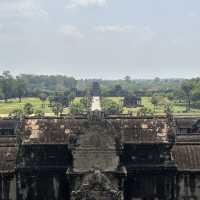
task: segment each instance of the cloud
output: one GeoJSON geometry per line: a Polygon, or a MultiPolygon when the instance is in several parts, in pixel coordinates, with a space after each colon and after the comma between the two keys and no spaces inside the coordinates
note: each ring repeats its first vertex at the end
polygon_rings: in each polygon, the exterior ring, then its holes
{"type": "Polygon", "coordinates": [[[84,36],[80,31],[78,27],[71,25],[63,25],[65,26],[61,26],[58,31],[58,33],[60,33],[66,36],[74,37],[76,38],[80,38],[80,39],[84,37],[84,36]]]}
{"type": "Polygon", "coordinates": [[[180,45],[184,43],[184,38],[178,37],[180,38],[175,38],[171,40],[171,44],[175,46],[180,45]]]}
{"type": "Polygon", "coordinates": [[[103,26],[105,25],[99,25],[101,26],[97,26],[93,29],[97,32],[105,33],[108,32],[116,32],[120,33],[127,32],[131,32],[135,30],[136,28],[136,27],[129,25],[122,26],[120,25],[107,25],[103,26]]]}
{"type": "Polygon", "coordinates": [[[42,17],[47,17],[48,15],[47,11],[41,7],[39,3],[36,2],[36,0],[1,0],[0,3],[0,18],[14,18],[18,17],[23,18],[42,17]]]}
{"type": "Polygon", "coordinates": [[[188,12],[187,16],[190,17],[197,17],[198,15],[195,11],[191,11],[189,12],[188,12]]]}
{"type": "Polygon", "coordinates": [[[90,7],[92,6],[103,7],[107,5],[107,1],[109,0],[69,0],[69,1],[66,7],[68,9],[79,7],[90,7]]]}
{"type": "Polygon", "coordinates": [[[153,38],[156,34],[151,28],[147,26],[141,27],[130,25],[99,25],[94,27],[94,31],[98,33],[105,33],[103,34],[110,33],[127,33],[132,34],[132,37],[137,38],[139,38],[141,40],[149,40],[153,38]]]}

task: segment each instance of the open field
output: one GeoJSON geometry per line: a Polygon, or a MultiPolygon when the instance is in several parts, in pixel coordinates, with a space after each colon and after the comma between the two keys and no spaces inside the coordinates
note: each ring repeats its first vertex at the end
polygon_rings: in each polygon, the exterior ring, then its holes
{"type": "MultiPolygon", "coordinates": [[[[26,103],[30,103],[33,104],[34,108],[34,110],[39,110],[43,109],[41,107],[42,101],[38,98],[30,97],[26,97],[28,98],[22,98],[22,102],[18,102],[20,101],[17,99],[9,99],[7,103],[3,102],[5,101],[0,101],[0,115],[7,115],[13,110],[18,108],[22,109],[26,103]]],[[[176,103],[172,102],[172,107],[174,114],[179,115],[195,115],[195,114],[199,115],[200,113],[200,109],[191,109],[191,112],[187,113],[185,111],[185,107],[184,105],[180,105],[176,103]]],[[[154,109],[154,107],[152,103],[151,102],[151,97],[142,97],[142,105],[149,109],[153,111],[154,109]]],[[[45,106],[44,110],[47,115],[53,115],[51,108],[47,105],[49,105],[49,101],[47,99],[45,102],[45,106]]],[[[123,113],[133,112],[133,114],[136,114],[138,109],[140,109],[140,107],[134,108],[130,108],[124,107],[123,109],[123,113]]],[[[114,101],[117,103],[122,104],[123,100],[123,97],[104,97],[104,98],[113,100],[114,101]]],[[[155,114],[162,114],[164,113],[164,109],[163,106],[158,106],[155,111],[155,114]]],[[[74,100],[75,103],[79,103],[81,99],[81,97],[76,97],[74,100]]],[[[64,111],[64,113],[69,113],[69,108],[65,108],[64,111]]]]}
{"type": "Polygon", "coordinates": [[[80,100],[84,97],[76,97],[73,101],[73,103],[80,103],[80,100]]]}
{"type": "MultiPolygon", "coordinates": [[[[191,109],[191,111],[189,112],[185,112],[186,109],[184,105],[180,105],[174,102],[172,102],[172,105],[173,113],[177,115],[195,115],[195,114],[199,115],[200,113],[200,109],[191,109]]],[[[154,111],[154,106],[151,102],[151,97],[142,97],[142,105],[147,108],[153,111],[154,111]]],[[[136,114],[140,107],[133,108],[129,108],[125,107],[123,109],[123,113],[133,112],[133,114],[136,114]]],[[[111,99],[117,103],[121,104],[123,100],[123,97],[106,97],[104,98],[111,99]]],[[[164,107],[162,106],[158,106],[155,111],[156,112],[154,113],[159,115],[164,113],[164,107]]]]}
{"type": "MultiPolygon", "coordinates": [[[[34,106],[34,110],[42,110],[41,106],[42,104],[41,100],[38,98],[30,97],[26,97],[28,98],[22,98],[22,100],[20,103],[18,99],[9,99],[8,102],[0,101],[0,114],[6,115],[7,114],[8,114],[15,109],[20,108],[18,109],[23,109],[23,108],[26,103],[30,103],[34,106]]],[[[47,105],[49,105],[49,101],[47,99],[45,102],[45,107],[44,109],[45,113],[52,113],[52,111],[50,107],[47,105]]],[[[64,113],[68,113],[69,111],[69,109],[65,108],[64,111],[64,113]]]]}

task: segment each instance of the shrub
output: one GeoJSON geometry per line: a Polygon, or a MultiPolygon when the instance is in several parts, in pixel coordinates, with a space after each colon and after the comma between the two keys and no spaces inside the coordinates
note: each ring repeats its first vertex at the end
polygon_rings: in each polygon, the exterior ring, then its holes
{"type": "Polygon", "coordinates": [[[152,116],[153,114],[152,110],[145,107],[140,108],[137,112],[137,116],[139,117],[146,116],[152,116]]]}
{"type": "Polygon", "coordinates": [[[45,113],[41,110],[36,110],[34,113],[36,117],[40,117],[38,118],[44,117],[45,113]]]}
{"type": "Polygon", "coordinates": [[[30,103],[26,103],[24,106],[23,111],[24,109],[24,114],[26,115],[30,115],[34,113],[34,108],[32,104],[30,103]]]}
{"type": "Polygon", "coordinates": [[[119,104],[110,99],[103,99],[102,104],[102,109],[105,113],[112,114],[117,114],[122,113],[123,109],[122,105],[119,104]]]}
{"type": "Polygon", "coordinates": [[[9,113],[9,117],[14,118],[20,118],[24,116],[23,110],[21,109],[15,109],[9,113]]]}
{"type": "Polygon", "coordinates": [[[70,113],[74,114],[81,113],[85,112],[87,107],[86,108],[86,104],[80,101],[81,102],[72,103],[70,107],[70,113]]]}

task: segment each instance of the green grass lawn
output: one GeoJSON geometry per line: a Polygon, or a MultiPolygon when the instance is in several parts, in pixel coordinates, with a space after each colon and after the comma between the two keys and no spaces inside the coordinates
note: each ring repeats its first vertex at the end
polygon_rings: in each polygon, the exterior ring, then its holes
{"type": "Polygon", "coordinates": [[[120,104],[123,100],[125,98],[121,97],[103,97],[106,99],[110,99],[115,102],[120,104]]]}
{"type": "MultiPolygon", "coordinates": [[[[178,104],[174,102],[172,102],[172,105],[173,113],[177,115],[195,115],[195,114],[199,115],[200,113],[200,109],[191,109],[191,111],[189,112],[185,112],[186,108],[185,109],[185,105],[178,104]]],[[[147,108],[153,111],[154,111],[154,106],[151,102],[151,97],[142,97],[142,105],[147,108]]],[[[123,107],[123,113],[133,112],[133,113],[135,116],[137,112],[140,108],[141,107],[132,108],[123,107]]],[[[162,106],[158,106],[155,111],[155,114],[160,115],[164,114],[164,107],[162,106]]],[[[123,99],[123,97],[104,97],[110,99],[111,99],[117,103],[120,103],[123,99]]]]}
{"type": "MultiPolygon", "coordinates": [[[[26,103],[30,103],[34,106],[34,110],[42,110],[41,106],[42,104],[41,100],[39,98],[30,97],[26,98],[22,98],[21,104],[18,99],[9,99],[8,102],[0,101],[0,114],[8,114],[15,109],[20,108],[18,109],[23,109],[23,108],[26,103]]],[[[52,111],[51,107],[47,106],[49,105],[49,101],[47,99],[45,102],[45,110],[44,108],[45,113],[52,113],[52,111]]],[[[68,113],[70,109],[66,108],[64,109],[64,113],[68,113]]]]}
{"type": "MultiPolygon", "coordinates": [[[[33,104],[34,108],[34,110],[40,110],[42,109],[41,106],[42,103],[39,98],[35,98],[31,97],[29,98],[22,98],[22,102],[20,103],[18,99],[9,99],[7,103],[3,102],[5,101],[0,101],[0,115],[4,115],[8,114],[15,109],[19,108],[22,109],[26,103],[30,103],[33,104]]],[[[172,103],[172,107],[174,114],[179,115],[183,115],[181,114],[188,115],[195,115],[195,114],[199,115],[200,113],[200,109],[191,109],[191,111],[186,113],[185,110],[185,106],[180,104],[174,103],[172,103]]],[[[154,107],[152,103],[151,102],[151,97],[142,97],[142,105],[153,111],[154,109],[154,107]]],[[[127,113],[131,111],[132,113],[136,115],[137,112],[140,107],[134,108],[130,108],[124,107],[123,109],[123,113],[127,113]]],[[[106,99],[110,99],[120,104],[123,102],[123,97],[103,97],[106,99]]],[[[47,105],[49,105],[49,101],[47,99],[45,102],[45,113],[51,114],[52,116],[52,111],[50,107],[47,105]]],[[[163,114],[164,112],[164,108],[161,106],[160,106],[156,108],[156,110],[155,114],[163,114]]],[[[78,103],[81,99],[81,97],[78,97],[74,99],[74,102],[78,103]]],[[[63,113],[69,113],[69,108],[65,108],[63,113]]]]}
{"type": "MultiPolygon", "coordinates": [[[[172,109],[174,114],[179,115],[177,114],[184,115],[191,115],[200,114],[200,109],[191,109],[191,111],[190,112],[186,112],[185,113],[186,109],[185,105],[181,104],[178,104],[174,102],[172,102],[172,109]]],[[[143,105],[148,108],[152,110],[154,110],[154,107],[152,103],[151,102],[151,97],[142,97],[142,105],[143,105]]],[[[164,113],[164,107],[162,106],[160,106],[156,108],[156,114],[160,114],[164,113]]]]}
{"type": "Polygon", "coordinates": [[[73,101],[73,103],[80,103],[80,100],[84,98],[82,97],[76,97],[73,101]]]}

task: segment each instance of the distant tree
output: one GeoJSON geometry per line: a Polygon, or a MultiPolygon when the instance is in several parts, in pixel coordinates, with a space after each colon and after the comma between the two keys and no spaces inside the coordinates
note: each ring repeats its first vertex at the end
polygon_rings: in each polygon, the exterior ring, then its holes
{"type": "Polygon", "coordinates": [[[10,71],[4,71],[0,77],[1,91],[2,91],[5,102],[7,102],[8,98],[11,98],[13,96],[14,84],[14,80],[11,74],[10,75],[10,71]]]}
{"type": "Polygon", "coordinates": [[[72,91],[68,91],[68,90],[64,92],[56,92],[52,95],[49,98],[50,103],[51,105],[59,103],[60,105],[61,103],[63,107],[65,107],[69,106],[69,105],[75,97],[75,93],[72,91]]]}
{"type": "Polygon", "coordinates": [[[9,114],[9,117],[13,118],[17,118],[18,119],[24,116],[24,113],[22,109],[16,109],[12,110],[9,114]]]}
{"type": "Polygon", "coordinates": [[[168,116],[172,115],[173,111],[172,106],[171,104],[166,104],[165,107],[164,111],[167,116],[168,116]]]}
{"type": "Polygon", "coordinates": [[[159,97],[157,95],[153,95],[151,99],[151,102],[154,106],[154,114],[159,103],[159,97]]]}
{"type": "Polygon", "coordinates": [[[70,113],[74,114],[83,113],[86,111],[86,106],[84,104],[80,102],[75,102],[77,103],[72,103],[70,106],[70,113]]]}
{"type": "Polygon", "coordinates": [[[117,91],[122,91],[123,90],[121,85],[119,84],[118,84],[114,86],[114,91],[119,92],[117,91]]]}
{"type": "MultiPolygon", "coordinates": [[[[192,102],[194,103],[192,103],[195,108],[200,108],[200,86],[198,85],[197,84],[192,93],[192,102]]],[[[200,82],[199,83],[200,85],[200,82]]]]}
{"type": "Polygon", "coordinates": [[[65,106],[69,106],[75,98],[76,96],[76,91],[73,89],[69,90],[68,90],[64,92],[64,96],[65,106]]]}
{"type": "Polygon", "coordinates": [[[52,104],[52,105],[56,103],[60,103],[63,104],[63,91],[62,93],[60,92],[54,92],[49,98],[50,104],[52,104]]]}
{"type": "Polygon", "coordinates": [[[129,83],[131,82],[131,77],[129,76],[125,76],[124,80],[129,83]]]}
{"type": "Polygon", "coordinates": [[[118,85],[115,85],[113,89],[111,91],[111,96],[124,96],[124,94],[125,92],[120,84],[116,84],[118,85]]]}
{"type": "Polygon", "coordinates": [[[44,117],[45,114],[43,110],[36,110],[34,113],[36,117],[40,117],[38,118],[44,117]]]}
{"type": "Polygon", "coordinates": [[[67,88],[71,90],[71,89],[76,88],[77,82],[73,77],[63,77],[65,78],[62,77],[64,84],[65,90],[67,88]]]}
{"type": "Polygon", "coordinates": [[[200,100],[200,88],[195,88],[192,93],[192,99],[193,101],[197,101],[200,100]]]}
{"type": "Polygon", "coordinates": [[[158,83],[162,80],[158,77],[155,77],[153,81],[156,83],[158,83]]]}
{"type": "Polygon", "coordinates": [[[26,115],[30,115],[34,113],[34,108],[32,104],[30,103],[26,103],[24,106],[23,111],[24,109],[24,114],[26,115]]]}
{"type": "Polygon", "coordinates": [[[87,97],[83,97],[85,98],[81,98],[80,103],[86,108],[88,104],[88,100],[87,97]]]}
{"type": "Polygon", "coordinates": [[[15,87],[16,89],[16,93],[19,99],[19,101],[20,103],[23,96],[24,96],[26,91],[26,87],[24,82],[23,79],[19,78],[21,77],[16,77],[16,83],[15,87]]]}
{"type": "Polygon", "coordinates": [[[4,98],[4,95],[0,84],[0,100],[4,98]]]}
{"type": "Polygon", "coordinates": [[[145,108],[147,107],[144,107],[140,108],[137,112],[137,116],[140,117],[148,116],[152,116],[153,114],[151,110],[152,109],[145,108]]]}
{"type": "Polygon", "coordinates": [[[117,114],[122,113],[123,109],[123,107],[119,104],[115,102],[110,99],[105,99],[102,101],[102,105],[103,111],[109,114],[117,114]]]}
{"type": "Polygon", "coordinates": [[[182,85],[181,87],[183,92],[184,92],[186,100],[186,111],[190,111],[191,107],[191,100],[192,94],[193,84],[192,86],[191,82],[187,81],[185,81],[182,85]]]}
{"type": "Polygon", "coordinates": [[[160,100],[160,105],[164,107],[164,109],[167,108],[171,108],[171,101],[166,97],[162,97],[160,100]]]}
{"type": "Polygon", "coordinates": [[[58,117],[59,115],[63,113],[64,108],[62,104],[60,103],[54,103],[52,107],[52,110],[54,114],[58,117]]]}
{"type": "Polygon", "coordinates": [[[177,88],[173,93],[174,100],[176,100],[176,102],[180,103],[184,101],[185,101],[185,94],[182,89],[181,87],[179,88],[177,88]]]}
{"type": "Polygon", "coordinates": [[[167,93],[163,96],[167,97],[170,101],[172,101],[176,98],[174,98],[174,93],[172,92],[168,93],[167,93]]]}
{"type": "Polygon", "coordinates": [[[39,97],[40,95],[40,94],[44,93],[43,92],[41,88],[34,88],[31,94],[30,95],[35,97],[39,97]]]}

